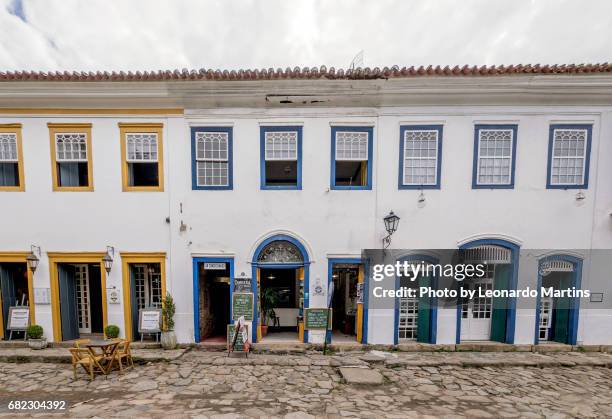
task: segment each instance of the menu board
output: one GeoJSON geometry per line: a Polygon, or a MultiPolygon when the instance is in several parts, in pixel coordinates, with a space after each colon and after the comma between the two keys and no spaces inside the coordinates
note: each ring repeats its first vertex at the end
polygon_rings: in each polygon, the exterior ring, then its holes
{"type": "Polygon", "coordinates": [[[14,306],[9,308],[9,316],[7,328],[9,330],[26,330],[29,324],[29,306],[14,306]]]}
{"type": "Polygon", "coordinates": [[[151,308],[145,308],[139,310],[139,333],[156,333],[161,331],[161,309],[151,308]]]}
{"type": "MultiPolygon", "coordinates": [[[[230,323],[227,327],[227,341],[228,351],[244,351],[245,347],[244,346],[244,342],[242,333],[238,333],[237,336],[236,342],[233,348],[231,348],[234,336],[234,325],[230,323]]],[[[248,329],[248,324],[246,327],[247,327],[248,329]]],[[[247,328],[247,334],[248,330],[247,328]]]]}
{"type": "Polygon", "coordinates": [[[328,325],[331,324],[331,310],[326,308],[305,308],[304,311],[304,330],[318,330],[322,329],[324,330],[328,329],[328,325]]]}
{"type": "Polygon", "coordinates": [[[244,316],[245,320],[249,321],[253,321],[253,306],[254,300],[253,293],[248,292],[244,292],[240,293],[236,292],[232,294],[232,319],[236,320],[242,316],[244,316]]]}

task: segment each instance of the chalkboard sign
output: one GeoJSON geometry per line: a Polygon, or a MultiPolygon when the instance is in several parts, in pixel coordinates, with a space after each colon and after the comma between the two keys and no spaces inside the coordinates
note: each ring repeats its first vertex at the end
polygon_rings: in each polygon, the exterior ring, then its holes
{"type": "MultiPolygon", "coordinates": [[[[227,341],[228,351],[244,351],[245,348],[242,333],[238,333],[237,339],[235,344],[233,348],[231,348],[234,336],[234,326],[235,325],[231,324],[227,326],[227,341]]],[[[248,334],[248,325],[246,325],[247,329],[248,334]]]]}
{"type": "Polygon", "coordinates": [[[236,321],[239,317],[244,316],[245,320],[249,321],[253,321],[253,301],[254,303],[253,293],[246,292],[242,293],[236,292],[232,294],[232,319],[236,321]]]}
{"type": "Polygon", "coordinates": [[[239,277],[241,278],[234,278],[234,292],[250,292],[252,288],[251,282],[251,278],[239,277]]]}
{"type": "Polygon", "coordinates": [[[161,309],[151,308],[145,308],[139,310],[138,333],[157,333],[161,331],[161,309]]]}
{"type": "Polygon", "coordinates": [[[7,328],[9,330],[14,330],[19,331],[26,330],[29,325],[29,306],[14,306],[9,308],[9,316],[7,328]]]}
{"type": "Polygon", "coordinates": [[[328,329],[328,325],[331,325],[331,310],[324,308],[305,308],[304,311],[304,330],[311,330],[315,329],[317,330],[324,329],[322,330],[328,329]]]}

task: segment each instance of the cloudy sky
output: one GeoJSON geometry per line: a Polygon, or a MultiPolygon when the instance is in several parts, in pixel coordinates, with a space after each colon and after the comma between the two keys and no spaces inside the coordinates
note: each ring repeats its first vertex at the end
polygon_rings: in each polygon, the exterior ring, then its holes
{"type": "Polygon", "coordinates": [[[612,1],[541,0],[366,0],[183,0],[160,1],[96,0],[0,0],[0,70],[142,70],[188,68],[267,68],[326,65],[346,68],[356,54],[363,50],[364,66],[414,65],[612,62],[612,1]]]}

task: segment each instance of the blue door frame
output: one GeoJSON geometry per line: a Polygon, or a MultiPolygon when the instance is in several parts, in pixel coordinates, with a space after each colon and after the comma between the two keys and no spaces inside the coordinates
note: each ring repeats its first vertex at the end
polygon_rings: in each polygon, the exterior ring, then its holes
{"type": "MultiPolygon", "coordinates": [[[[459,247],[460,251],[482,245],[497,245],[511,250],[512,266],[512,270],[511,281],[509,289],[517,289],[519,264],[519,246],[511,242],[500,239],[482,239],[467,243],[459,247]]],[[[516,313],[516,297],[513,298],[508,298],[506,317],[506,338],[504,343],[514,344],[516,313]]],[[[457,304],[456,333],[456,344],[461,344],[461,301],[458,297],[457,304]]]]}
{"type": "MultiPolygon", "coordinates": [[[[534,337],[534,344],[539,344],[539,327],[540,315],[541,293],[542,282],[541,267],[543,263],[554,260],[560,260],[572,263],[574,270],[572,277],[573,286],[579,291],[581,288],[581,281],[583,260],[574,256],[563,254],[556,254],[540,259],[538,263],[537,294],[535,330],[534,337]]],[[[569,345],[577,345],[577,339],[578,325],[580,301],[580,297],[575,297],[570,299],[569,322],[569,345]]]]}
{"type": "MultiPolygon", "coordinates": [[[[430,334],[429,332],[430,340],[428,343],[435,344],[437,340],[437,297],[432,297],[430,305],[430,334]]],[[[422,261],[433,264],[439,264],[439,259],[426,255],[414,254],[405,256],[398,259],[399,262],[407,261],[408,262],[413,262],[422,261]]],[[[399,343],[398,331],[399,319],[399,297],[395,297],[394,318],[394,346],[399,343]]],[[[438,279],[436,275],[432,279],[432,287],[437,290],[438,287],[438,279]]],[[[395,288],[397,291],[400,287],[400,278],[396,276],[395,283],[395,288]]]]}
{"type": "MultiPolygon", "coordinates": [[[[257,342],[257,329],[259,325],[258,310],[258,298],[257,269],[261,268],[270,269],[281,269],[304,268],[304,283],[303,287],[304,301],[304,308],[309,308],[309,260],[308,253],[300,241],[288,235],[279,234],[268,238],[261,242],[256,249],[253,255],[252,264],[252,288],[254,296],[254,310],[253,343],[257,342]],[[293,263],[281,264],[258,264],[258,258],[261,251],[269,244],[275,241],[282,241],[290,242],[296,246],[302,254],[303,262],[298,264],[293,263]]],[[[308,343],[308,331],[304,330],[304,343],[308,343]]]]}
{"type": "Polygon", "coordinates": [[[234,287],[234,258],[202,257],[193,257],[193,293],[194,315],[194,338],[196,343],[199,343],[201,340],[199,326],[200,325],[199,318],[199,270],[198,268],[200,263],[211,262],[229,263],[230,279],[230,320],[231,318],[231,297],[234,287]]]}
{"type": "MultiPolygon", "coordinates": [[[[354,264],[363,265],[364,275],[364,280],[363,293],[364,291],[363,312],[362,339],[360,343],[364,344],[367,343],[367,289],[368,280],[367,261],[360,258],[328,258],[328,286],[327,290],[329,291],[332,280],[333,265],[338,264],[354,264]]],[[[332,344],[332,330],[328,330],[326,334],[326,339],[328,343],[332,344]]]]}

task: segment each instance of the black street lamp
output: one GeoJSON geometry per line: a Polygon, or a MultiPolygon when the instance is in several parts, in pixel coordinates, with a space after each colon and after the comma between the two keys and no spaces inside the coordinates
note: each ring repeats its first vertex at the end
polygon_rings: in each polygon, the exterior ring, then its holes
{"type": "Polygon", "coordinates": [[[383,247],[388,248],[391,243],[391,238],[392,234],[396,231],[399,223],[400,218],[397,215],[396,216],[392,210],[388,215],[384,217],[383,222],[384,220],[386,230],[388,234],[387,236],[383,238],[383,247]]]}

